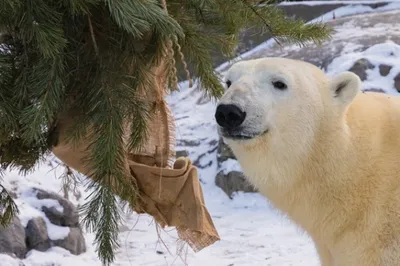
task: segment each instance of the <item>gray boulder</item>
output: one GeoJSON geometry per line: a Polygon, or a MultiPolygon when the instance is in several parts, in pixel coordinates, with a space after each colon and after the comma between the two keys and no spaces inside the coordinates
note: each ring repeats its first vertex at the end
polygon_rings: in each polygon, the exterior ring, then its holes
{"type": "Polygon", "coordinates": [[[63,207],[63,211],[61,212],[54,207],[49,208],[45,206],[42,207],[42,211],[44,212],[47,217],[53,224],[61,226],[68,226],[77,227],[79,223],[79,216],[76,208],[71,202],[59,195],[54,193],[45,191],[40,189],[35,189],[37,192],[36,197],[39,199],[50,199],[57,200],[59,204],[63,207]]]}
{"type": "Polygon", "coordinates": [[[394,79],[394,86],[397,91],[400,92],[400,73],[396,75],[394,79]]]}
{"type": "Polygon", "coordinates": [[[379,71],[381,76],[387,76],[390,72],[390,71],[392,68],[392,66],[384,64],[380,64],[382,65],[379,65],[379,71]]]}
{"type": "Polygon", "coordinates": [[[229,159],[236,159],[230,147],[224,142],[222,138],[219,139],[217,154],[217,159],[219,164],[229,159]]]}
{"type": "Polygon", "coordinates": [[[221,170],[217,175],[215,180],[215,184],[219,187],[227,194],[229,198],[232,198],[232,194],[239,191],[246,192],[257,192],[256,188],[251,184],[249,183],[242,172],[236,171],[232,171],[227,174],[225,174],[221,170]]]}
{"type": "Polygon", "coordinates": [[[229,146],[224,142],[222,138],[219,139],[217,154],[217,159],[219,171],[215,178],[215,184],[223,190],[228,196],[228,197],[232,198],[232,194],[239,191],[246,192],[257,192],[254,186],[249,183],[242,172],[234,170],[227,172],[227,169],[224,169],[224,162],[228,160],[237,160],[229,146]]]}
{"type": "Polygon", "coordinates": [[[27,247],[29,250],[33,249],[41,251],[45,251],[51,247],[51,242],[49,238],[46,224],[43,218],[39,217],[35,217],[29,221],[25,230],[26,234],[26,243],[27,247]]]}
{"type": "Polygon", "coordinates": [[[177,150],[176,153],[176,158],[183,157],[188,157],[189,155],[189,153],[185,150],[177,150]]]}
{"type": "Polygon", "coordinates": [[[359,76],[362,81],[366,80],[367,78],[367,70],[375,68],[374,67],[374,65],[368,60],[364,58],[357,60],[354,64],[349,70],[359,76]]]}
{"type": "Polygon", "coordinates": [[[362,91],[367,92],[372,92],[385,93],[385,91],[381,89],[373,88],[368,88],[370,89],[365,89],[362,91]]]}
{"type": "Polygon", "coordinates": [[[61,240],[57,240],[53,241],[53,245],[61,247],[71,252],[72,254],[77,255],[86,252],[86,245],[84,237],[82,231],[80,227],[70,227],[70,232],[66,238],[61,240]]]}
{"type": "Polygon", "coordinates": [[[16,215],[10,224],[5,227],[0,226],[0,253],[13,254],[20,259],[24,258],[27,252],[27,247],[25,241],[25,230],[18,217],[16,215]]]}
{"type": "Polygon", "coordinates": [[[14,218],[11,224],[6,227],[0,227],[0,253],[24,259],[28,251],[33,249],[44,252],[53,246],[58,246],[70,251],[73,255],[78,255],[86,251],[86,245],[83,233],[79,225],[79,217],[75,206],[68,200],[56,194],[39,189],[34,189],[37,198],[41,200],[46,199],[56,200],[63,208],[62,212],[53,207],[42,206],[42,210],[52,224],[69,228],[69,235],[63,239],[57,240],[51,240],[48,234],[48,221],[41,217],[36,217],[29,220],[25,229],[17,216],[14,218]]]}
{"type": "Polygon", "coordinates": [[[86,245],[84,237],[81,229],[79,226],[79,215],[75,206],[71,202],[57,194],[38,189],[36,189],[37,193],[36,195],[38,199],[50,199],[57,200],[59,204],[63,207],[63,211],[59,211],[56,207],[50,207],[43,206],[42,210],[45,214],[52,224],[60,226],[69,227],[70,232],[66,238],[59,240],[50,241],[52,245],[57,246],[64,248],[69,251],[74,255],[78,255],[86,251],[86,245]]]}

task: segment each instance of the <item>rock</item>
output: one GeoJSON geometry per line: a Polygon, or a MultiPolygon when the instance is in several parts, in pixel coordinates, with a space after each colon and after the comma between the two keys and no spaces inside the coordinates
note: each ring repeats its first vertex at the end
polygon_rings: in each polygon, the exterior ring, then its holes
{"type": "Polygon", "coordinates": [[[394,86],[397,91],[400,92],[400,73],[398,73],[394,79],[394,86]]]}
{"type": "Polygon", "coordinates": [[[202,105],[208,103],[210,100],[211,99],[207,94],[203,93],[198,99],[196,102],[197,105],[202,105]]]}
{"type": "Polygon", "coordinates": [[[72,253],[72,254],[77,255],[86,252],[86,246],[84,237],[81,228],[77,227],[70,227],[70,232],[66,238],[61,240],[57,240],[53,241],[53,245],[61,247],[64,248],[72,253]]]}
{"type": "Polygon", "coordinates": [[[26,234],[26,243],[27,247],[29,250],[34,249],[41,251],[45,251],[51,247],[51,242],[49,238],[46,224],[43,218],[39,217],[35,217],[37,218],[34,218],[29,221],[25,230],[26,234]]]}
{"type": "Polygon", "coordinates": [[[176,153],[176,158],[183,157],[188,157],[189,153],[185,150],[177,150],[176,153]]]}
{"type": "Polygon", "coordinates": [[[79,216],[75,206],[71,202],[57,194],[38,189],[36,189],[37,193],[37,199],[52,199],[57,200],[59,204],[63,207],[63,211],[61,212],[55,207],[50,207],[42,206],[42,210],[48,218],[50,222],[56,225],[63,226],[68,226],[77,227],[79,223],[79,216]]]}
{"type": "Polygon", "coordinates": [[[191,147],[198,146],[202,143],[198,140],[190,140],[181,139],[177,140],[177,145],[180,146],[187,146],[191,147]]]}
{"type": "Polygon", "coordinates": [[[86,243],[81,229],[79,226],[79,217],[75,206],[71,202],[57,194],[38,189],[36,189],[36,197],[39,199],[52,199],[57,201],[63,207],[63,211],[59,211],[56,207],[49,207],[43,206],[42,210],[51,223],[60,226],[69,227],[70,232],[66,238],[59,240],[50,240],[48,236],[46,224],[42,218],[36,218],[29,221],[26,231],[27,231],[27,242],[30,248],[34,248],[40,250],[44,250],[49,246],[58,246],[64,248],[73,254],[78,255],[86,251],[86,243]]]}
{"type": "Polygon", "coordinates": [[[385,91],[381,89],[373,88],[369,88],[371,89],[366,89],[362,91],[367,92],[374,92],[385,93],[385,91]]]}
{"type": "Polygon", "coordinates": [[[16,193],[13,191],[9,190],[7,191],[10,196],[14,199],[16,199],[18,197],[16,193]]]}
{"type": "Polygon", "coordinates": [[[208,145],[209,143],[209,145],[214,147],[215,146],[218,144],[218,140],[212,139],[214,140],[209,141],[208,145]]]}
{"type": "Polygon", "coordinates": [[[228,145],[224,143],[223,139],[221,137],[219,140],[217,155],[217,161],[220,163],[229,159],[236,159],[232,151],[228,145]]]}
{"type": "Polygon", "coordinates": [[[246,179],[243,173],[238,171],[233,171],[229,172],[226,176],[221,170],[217,175],[215,180],[215,184],[219,187],[231,198],[234,191],[235,192],[241,191],[246,192],[257,192],[257,191],[254,186],[249,183],[246,179]]]}
{"type": "Polygon", "coordinates": [[[379,64],[379,71],[381,76],[387,76],[392,68],[393,67],[385,64],[381,64],[380,66],[379,64]]]}
{"type": "Polygon", "coordinates": [[[192,162],[194,166],[195,166],[199,169],[204,169],[211,166],[213,163],[212,159],[207,161],[203,159],[207,159],[207,156],[205,156],[209,153],[202,153],[192,162]]]}
{"type": "Polygon", "coordinates": [[[27,252],[27,247],[25,241],[25,230],[17,216],[15,216],[10,224],[5,227],[0,226],[0,253],[15,254],[19,258],[24,258],[27,252]]]}
{"type": "MultiPolygon", "coordinates": [[[[219,187],[231,198],[233,192],[241,191],[246,192],[257,192],[254,186],[249,183],[242,172],[234,170],[224,175],[224,170],[220,170],[215,179],[215,184],[219,187]]],[[[223,140],[221,137],[218,144],[217,157],[218,166],[220,169],[224,167],[223,164],[226,161],[230,159],[237,160],[231,149],[223,140]]]]}
{"type": "Polygon", "coordinates": [[[120,224],[119,227],[119,232],[128,232],[132,230],[133,229],[124,224],[120,224]]]}
{"type": "Polygon", "coordinates": [[[357,60],[354,64],[349,70],[359,76],[362,81],[363,81],[367,79],[367,75],[366,71],[369,69],[373,69],[374,67],[374,66],[371,62],[364,58],[357,60]]]}

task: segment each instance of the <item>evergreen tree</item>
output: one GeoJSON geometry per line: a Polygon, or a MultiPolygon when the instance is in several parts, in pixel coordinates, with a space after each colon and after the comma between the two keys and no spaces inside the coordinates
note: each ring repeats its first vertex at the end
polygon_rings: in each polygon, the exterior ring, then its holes
{"type": "MultiPolygon", "coordinates": [[[[111,179],[120,184],[119,197],[134,206],[136,192],[133,186],[124,186],[121,167],[121,156],[122,120],[135,117],[130,143],[132,147],[139,145],[146,130],[147,107],[144,102],[135,97],[136,89],[149,79],[149,69],[157,65],[164,52],[169,41],[173,41],[177,57],[181,52],[194,68],[191,75],[210,97],[219,97],[223,91],[219,75],[213,70],[212,55],[217,50],[229,59],[234,55],[240,30],[255,27],[270,32],[279,43],[291,42],[304,45],[308,42],[318,42],[330,36],[330,30],[323,24],[306,24],[302,21],[285,17],[282,11],[274,5],[279,1],[263,1],[259,6],[255,0],[167,0],[167,10],[161,0],[1,0],[0,6],[0,169],[15,168],[24,173],[30,170],[48,154],[53,141],[53,133],[57,119],[61,112],[69,111],[75,113],[76,127],[70,133],[72,139],[79,139],[87,125],[92,124],[94,129],[93,153],[91,157],[95,170],[91,178],[93,191],[90,201],[85,205],[84,223],[87,227],[96,230],[96,240],[99,257],[106,265],[114,260],[114,252],[118,245],[117,236],[120,208],[115,196],[110,189],[111,179]]],[[[6,224],[18,210],[4,187],[0,186],[0,224],[6,224]]]]}

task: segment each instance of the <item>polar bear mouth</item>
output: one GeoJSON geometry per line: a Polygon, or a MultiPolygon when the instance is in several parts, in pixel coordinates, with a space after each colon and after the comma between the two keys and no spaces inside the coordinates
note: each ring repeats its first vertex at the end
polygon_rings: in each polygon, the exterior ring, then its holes
{"type": "Polygon", "coordinates": [[[253,133],[235,132],[228,132],[224,130],[222,130],[221,135],[225,138],[233,140],[250,140],[260,136],[264,135],[268,133],[268,130],[258,133],[253,133]]]}

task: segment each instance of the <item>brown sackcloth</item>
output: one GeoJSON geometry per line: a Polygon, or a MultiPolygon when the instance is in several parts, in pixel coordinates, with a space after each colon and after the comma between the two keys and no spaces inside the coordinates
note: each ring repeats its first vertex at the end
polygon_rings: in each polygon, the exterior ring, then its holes
{"type": "MultiPolygon", "coordinates": [[[[159,66],[152,69],[153,75],[152,85],[138,91],[138,98],[147,100],[152,106],[152,117],[149,123],[149,135],[141,150],[128,151],[126,140],[125,168],[127,177],[132,184],[135,180],[139,190],[139,199],[135,211],[139,213],[146,213],[152,215],[157,222],[163,227],[168,226],[176,227],[179,238],[189,244],[192,249],[196,252],[212,244],[220,239],[212,220],[205,206],[201,187],[196,169],[188,158],[178,158],[172,166],[174,156],[175,126],[172,120],[172,116],[165,100],[167,89],[167,79],[166,75],[167,65],[164,61],[159,66]]],[[[74,122],[74,118],[67,112],[57,119],[57,143],[52,149],[53,153],[68,166],[87,176],[91,176],[90,162],[82,161],[90,151],[90,133],[75,145],[71,142],[67,142],[65,134],[74,122]]],[[[126,124],[125,137],[129,136],[129,120],[126,124]]]]}
{"type": "Polygon", "coordinates": [[[181,157],[176,160],[173,169],[162,169],[158,167],[153,167],[131,161],[129,161],[130,167],[137,179],[141,194],[143,210],[136,210],[140,213],[145,212],[153,216],[162,227],[174,225],[177,229],[179,237],[190,245],[193,250],[197,252],[220,239],[211,218],[205,206],[202,191],[197,174],[197,170],[188,158],[181,157]],[[163,177],[160,183],[160,177],[161,173],[163,177]]]}
{"type": "MultiPolygon", "coordinates": [[[[127,154],[126,161],[126,165],[131,169],[130,178],[135,179],[139,190],[139,199],[135,211],[138,213],[146,213],[154,217],[154,218],[161,227],[169,226],[176,227],[179,238],[189,244],[192,249],[196,252],[212,244],[220,239],[204,201],[202,189],[200,184],[196,167],[192,165],[190,159],[182,157],[177,159],[172,168],[166,167],[159,167],[155,164],[156,158],[131,154],[127,154]]],[[[63,131],[64,127],[59,126],[59,135],[58,144],[53,147],[52,151],[59,159],[72,168],[84,174],[90,175],[90,170],[83,160],[87,152],[87,140],[83,140],[77,145],[63,141],[65,132],[63,131]]]]}

